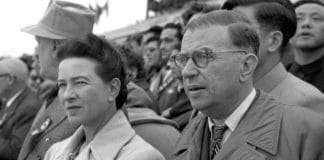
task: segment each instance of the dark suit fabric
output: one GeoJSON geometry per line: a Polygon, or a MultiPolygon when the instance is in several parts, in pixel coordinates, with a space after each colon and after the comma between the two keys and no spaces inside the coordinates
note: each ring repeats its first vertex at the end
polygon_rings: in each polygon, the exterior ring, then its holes
{"type": "Polygon", "coordinates": [[[38,111],[41,106],[41,102],[37,95],[30,88],[26,87],[22,92],[13,102],[9,107],[10,108],[3,107],[0,113],[1,118],[5,114],[6,114],[5,118],[3,122],[0,126],[0,160],[13,160],[17,159],[20,149],[27,134],[30,128],[34,118],[38,111]]]}
{"type": "Polygon", "coordinates": [[[70,124],[65,113],[64,108],[60,105],[57,97],[55,97],[50,99],[47,104],[44,104],[41,109],[38,113],[28,134],[25,140],[22,148],[19,154],[18,160],[39,160],[44,158],[46,152],[52,144],[63,140],[72,135],[78,126],[70,124]],[[41,128],[48,119],[51,121],[47,127],[46,126],[44,130],[37,134],[31,134],[41,128]]]}
{"type": "MultiPolygon", "coordinates": [[[[281,160],[320,160],[324,159],[324,119],[323,115],[302,107],[284,105],[262,92],[258,91],[256,98],[250,107],[228,139],[214,158],[214,160],[235,160],[240,159],[245,160],[249,159],[260,160],[272,159],[281,160]]],[[[206,127],[208,126],[207,117],[200,113],[190,121],[178,141],[174,159],[177,160],[208,160],[208,153],[209,149],[206,145],[210,138],[209,131],[206,127]]]]}
{"type": "Polygon", "coordinates": [[[164,106],[161,108],[169,108],[169,115],[166,116],[166,118],[173,120],[178,124],[180,132],[181,131],[182,131],[187,124],[189,120],[192,111],[192,107],[188,98],[186,94],[185,93],[184,89],[182,89],[179,91],[178,92],[177,87],[172,87],[174,88],[169,88],[169,91],[167,92],[161,97],[160,101],[164,106]]]}
{"type": "Polygon", "coordinates": [[[310,64],[304,65],[303,66],[296,63],[296,62],[292,64],[290,68],[289,67],[289,72],[290,72],[301,79],[313,85],[318,88],[321,92],[324,92],[324,57],[322,57],[322,58],[310,64]]]}
{"type": "Polygon", "coordinates": [[[134,83],[133,82],[129,82],[127,85],[127,93],[128,93],[126,101],[124,105],[124,108],[148,108],[152,109],[156,107],[156,105],[158,105],[155,99],[152,99],[142,88],[138,86],[134,83]]]}

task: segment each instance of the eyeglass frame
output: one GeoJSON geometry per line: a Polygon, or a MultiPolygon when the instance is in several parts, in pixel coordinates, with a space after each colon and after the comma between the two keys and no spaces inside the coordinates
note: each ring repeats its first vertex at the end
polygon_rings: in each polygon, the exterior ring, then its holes
{"type": "Polygon", "coordinates": [[[197,55],[197,51],[202,51],[202,49],[198,50],[194,50],[191,56],[186,55],[188,54],[182,53],[175,55],[171,56],[171,58],[170,58],[175,64],[179,70],[183,70],[183,69],[186,65],[188,62],[190,58],[198,68],[206,68],[208,66],[209,62],[214,61],[217,53],[234,53],[238,52],[241,53],[248,54],[248,52],[244,50],[220,50],[216,51],[210,50],[204,50],[204,52],[200,54],[205,54],[210,57],[208,57],[207,56],[206,61],[204,65],[198,65],[196,58],[194,58],[195,52],[197,55]],[[185,64],[181,67],[178,63],[180,62],[178,61],[177,60],[177,56],[179,59],[179,56],[186,56],[186,59],[187,57],[185,64]],[[212,60],[209,60],[210,59],[212,60]]]}

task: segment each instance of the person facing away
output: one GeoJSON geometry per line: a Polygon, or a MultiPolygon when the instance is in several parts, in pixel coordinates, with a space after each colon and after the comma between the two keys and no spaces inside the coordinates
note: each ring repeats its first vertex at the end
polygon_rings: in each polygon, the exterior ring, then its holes
{"type": "Polygon", "coordinates": [[[126,73],[120,53],[109,43],[92,34],[88,34],[85,38],[72,40],[63,45],[58,52],[58,57],[60,61],[58,71],[58,84],[59,90],[58,95],[60,102],[64,108],[70,123],[75,123],[81,126],[74,132],[72,136],[64,140],[53,145],[47,152],[44,159],[47,160],[56,160],[64,157],[72,159],[81,159],[86,160],[95,159],[99,160],[104,159],[133,160],[145,159],[148,160],[164,160],[162,154],[136,134],[134,130],[131,126],[125,114],[121,109],[127,97],[126,77],[126,73]]]}
{"type": "MultiPolygon", "coordinates": [[[[67,39],[79,37],[87,33],[92,32],[94,21],[94,13],[89,9],[78,4],[62,1],[52,1],[52,2],[47,9],[38,24],[23,28],[22,31],[29,33],[35,36],[38,44],[35,49],[35,53],[39,59],[40,73],[43,78],[56,82],[57,80],[58,64],[57,51],[60,45],[62,45],[67,39]]],[[[70,124],[63,108],[59,103],[57,96],[57,89],[53,89],[53,94],[48,94],[50,95],[44,103],[40,110],[37,114],[29,132],[28,133],[19,154],[18,160],[34,160],[43,159],[46,152],[51,145],[66,138],[72,134],[80,126],[70,124]]]]}
{"type": "Polygon", "coordinates": [[[14,58],[5,58],[0,60],[0,99],[4,99],[3,105],[1,103],[0,116],[0,160],[16,160],[25,138],[29,130],[34,118],[38,111],[41,106],[41,101],[36,94],[31,88],[29,88],[27,83],[28,77],[28,71],[27,67],[24,62],[18,59],[14,58]]]}
{"type": "Polygon", "coordinates": [[[324,2],[319,0],[300,0],[294,4],[295,9],[297,18],[297,29],[296,33],[290,42],[295,50],[294,55],[295,59],[295,63],[290,67],[289,71],[296,76],[304,80],[313,85],[323,92],[324,92],[324,29],[324,2]]]}
{"type": "Polygon", "coordinates": [[[175,56],[175,63],[182,72],[184,88],[193,108],[199,111],[191,120],[180,136],[175,153],[174,160],[214,160],[255,159],[270,159],[285,160],[289,159],[300,160],[318,160],[324,158],[324,136],[324,119],[323,115],[303,107],[297,107],[281,103],[261,90],[255,90],[253,83],[253,75],[258,63],[257,55],[260,43],[257,32],[245,16],[238,12],[225,10],[220,10],[203,14],[190,21],[185,31],[180,54],[175,56]]]}
{"type": "Polygon", "coordinates": [[[260,48],[257,54],[259,61],[253,78],[254,80],[255,87],[264,91],[284,103],[305,107],[324,113],[324,95],[316,88],[310,84],[300,79],[288,72],[284,67],[281,60],[282,57],[285,53],[285,48],[289,42],[289,40],[295,33],[297,24],[296,17],[293,6],[289,0],[227,0],[224,4],[222,8],[225,9],[238,11],[248,17],[252,24],[256,29],[260,39],[260,48]]]}

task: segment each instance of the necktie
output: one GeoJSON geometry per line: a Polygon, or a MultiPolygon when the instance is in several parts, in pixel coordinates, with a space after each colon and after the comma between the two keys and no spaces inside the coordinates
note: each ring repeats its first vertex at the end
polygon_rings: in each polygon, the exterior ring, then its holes
{"type": "Polygon", "coordinates": [[[223,135],[227,128],[226,124],[225,126],[213,126],[212,132],[213,131],[211,143],[210,148],[210,160],[212,160],[216,154],[217,154],[221,147],[222,139],[223,135]]]}

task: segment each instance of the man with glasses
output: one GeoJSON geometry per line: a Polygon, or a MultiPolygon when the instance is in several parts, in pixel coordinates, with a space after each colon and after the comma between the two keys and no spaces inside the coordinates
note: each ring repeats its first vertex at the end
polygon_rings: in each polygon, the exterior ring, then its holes
{"type": "Polygon", "coordinates": [[[17,160],[19,152],[25,138],[29,130],[35,116],[39,109],[41,105],[41,101],[36,94],[27,86],[28,72],[27,66],[21,60],[14,58],[5,58],[0,61],[0,99],[4,100],[0,110],[0,160],[17,160]]]}
{"type": "Polygon", "coordinates": [[[257,32],[247,19],[237,12],[222,10],[201,15],[189,22],[183,38],[181,52],[173,58],[182,73],[185,91],[194,109],[200,110],[189,123],[178,141],[175,157],[176,160],[212,160],[261,159],[273,159],[284,160],[288,159],[315,160],[324,158],[324,117],[320,114],[305,108],[290,106],[280,103],[262,91],[255,89],[253,85],[253,75],[258,62],[256,54],[259,49],[259,40],[257,32]]]}

